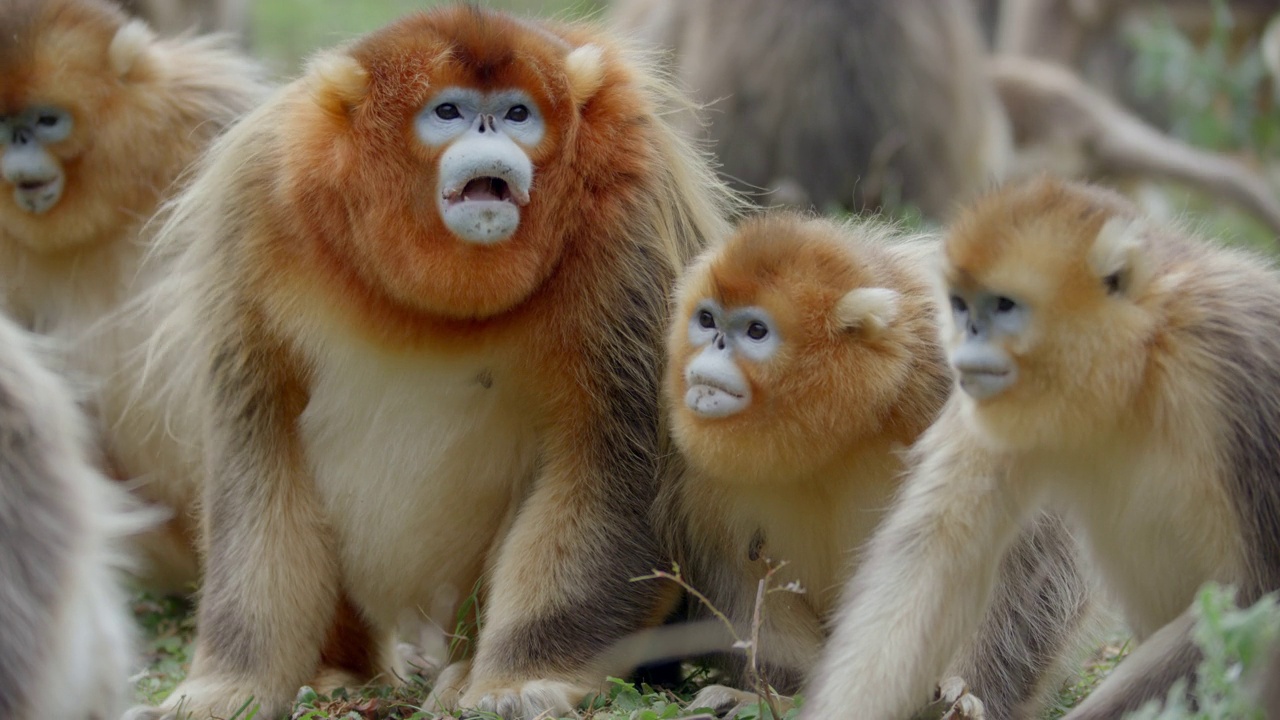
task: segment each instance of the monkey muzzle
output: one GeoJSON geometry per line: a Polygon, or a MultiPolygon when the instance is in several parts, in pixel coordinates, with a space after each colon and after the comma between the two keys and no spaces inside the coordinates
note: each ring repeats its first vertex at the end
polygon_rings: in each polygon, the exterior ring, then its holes
{"type": "Polygon", "coordinates": [[[993,345],[971,340],[960,347],[951,355],[951,363],[956,372],[961,390],[976,400],[981,401],[995,397],[1010,388],[1016,380],[1016,364],[1001,350],[993,345]]]}
{"type": "Polygon", "coordinates": [[[703,418],[723,418],[739,413],[749,407],[751,402],[751,390],[748,382],[727,352],[713,344],[704,349],[687,367],[685,373],[686,388],[685,403],[690,411],[703,418]]]}
{"type": "Polygon", "coordinates": [[[14,199],[19,207],[32,214],[43,214],[56,205],[64,191],[65,176],[59,163],[37,144],[15,143],[6,148],[0,162],[0,176],[14,186],[14,199]]]}
{"type": "Polygon", "coordinates": [[[510,238],[518,228],[521,209],[529,204],[533,172],[531,160],[519,145],[494,128],[492,117],[481,116],[475,129],[451,145],[441,158],[439,171],[439,209],[446,227],[464,241],[483,245],[499,243],[510,238]]]}

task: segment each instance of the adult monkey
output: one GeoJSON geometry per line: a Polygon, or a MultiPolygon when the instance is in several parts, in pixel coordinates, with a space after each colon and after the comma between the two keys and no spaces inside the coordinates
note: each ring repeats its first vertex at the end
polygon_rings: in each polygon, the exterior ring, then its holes
{"type": "Polygon", "coordinates": [[[705,135],[713,140],[723,175],[745,189],[779,191],[763,200],[784,200],[824,207],[872,208],[884,203],[913,205],[935,220],[945,217],[955,203],[985,190],[1008,149],[999,107],[982,65],[986,50],[971,8],[965,3],[928,0],[814,0],[788,4],[769,0],[620,0],[614,6],[615,22],[649,42],[671,51],[677,81],[708,107],[701,117],[682,116],[686,131],[699,132],[699,120],[706,123],[705,135]]]}
{"type": "Polygon", "coordinates": [[[205,419],[212,474],[205,497],[209,547],[192,672],[159,712],[232,713],[252,696],[264,717],[285,712],[300,686],[328,665],[363,680],[389,668],[390,634],[410,614],[452,628],[459,607],[481,578],[481,628],[474,657],[454,664],[438,685],[461,692],[460,703],[515,719],[568,711],[604,678],[592,659],[629,632],[660,620],[673,600],[658,583],[630,583],[663,560],[647,514],[663,475],[674,470],[658,405],[668,292],[680,267],[706,240],[723,234],[729,195],[704,162],[662,119],[669,92],[606,36],[590,27],[534,23],[464,5],[414,14],[315,60],[303,78],[287,86],[223,137],[165,220],[160,249],[180,254],[179,267],[151,299],[174,312],[156,342],[187,349],[200,399],[173,411],[205,419]]]}
{"type": "Polygon", "coordinates": [[[724,175],[746,188],[766,188],[765,201],[790,204],[866,208],[907,204],[937,221],[995,181],[1050,172],[1069,178],[1120,180],[1139,176],[1171,179],[1238,203],[1280,235],[1280,203],[1261,174],[1230,156],[1202,151],[1163,134],[1085,84],[1069,70],[1035,58],[999,56],[989,62],[972,3],[923,0],[801,0],[784,4],[762,0],[619,0],[614,7],[616,24],[671,52],[675,76],[706,108],[699,116],[683,115],[685,130],[712,139],[724,175]]]}
{"type": "Polygon", "coordinates": [[[200,472],[195,434],[165,422],[160,386],[172,367],[159,357],[144,367],[137,353],[158,320],[152,313],[122,311],[168,269],[158,266],[141,268],[156,226],[146,222],[185,180],[182,174],[223,130],[267,95],[262,69],[222,38],[209,36],[162,39],[107,0],[6,0],[0,7],[0,76],[5,78],[0,94],[0,309],[23,327],[59,340],[65,370],[86,383],[84,397],[111,474],[129,482],[138,497],[172,511],[172,520],[134,539],[141,549],[140,576],[151,589],[186,592],[198,578],[197,527],[200,472]]]}

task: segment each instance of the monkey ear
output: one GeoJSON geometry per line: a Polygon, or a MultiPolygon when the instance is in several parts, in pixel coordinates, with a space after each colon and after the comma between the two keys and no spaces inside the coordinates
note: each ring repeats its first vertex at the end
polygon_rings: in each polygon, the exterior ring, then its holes
{"type": "Polygon", "coordinates": [[[1096,237],[1088,255],[1089,264],[1108,292],[1114,294],[1131,295],[1146,276],[1141,263],[1141,238],[1143,227],[1140,221],[1128,218],[1112,217],[1105,222],[1096,237]]]}
{"type": "Polygon", "coordinates": [[[344,117],[365,99],[368,89],[368,73],[353,57],[341,52],[325,52],[316,56],[308,63],[306,76],[315,102],[328,113],[338,116],[344,117]]]}
{"type": "Polygon", "coordinates": [[[861,329],[873,335],[881,332],[889,327],[897,317],[901,295],[895,290],[884,288],[858,288],[847,293],[835,304],[834,315],[841,329],[861,329]]]}
{"type": "Polygon", "coordinates": [[[574,49],[566,58],[565,67],[568,78],[570,97],[578,108],[582,107],[591,99],[603,84],[605,67],[602,47],[597,45],[587,44],[574,49]]]}
{"type": "Polygon", "coordinates": [[[145,63],[155,36],[151,29],[142,20],[133,20],[120,28],[116,33],[108,49],[108,57],[112,71],[119,77],[125,77],[145,63]]]}

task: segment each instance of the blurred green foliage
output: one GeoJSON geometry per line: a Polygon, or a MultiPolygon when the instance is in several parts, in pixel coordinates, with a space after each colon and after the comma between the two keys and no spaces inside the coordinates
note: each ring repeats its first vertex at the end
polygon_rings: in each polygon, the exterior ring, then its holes
{"type": "Polygon", "coordinates": [[[1171,129],[1175,135],[1195,145],[1222,150],[1249,150],[1263,156],[1274,155],[1280,150],[1280,106],[1271,97],[1270,82],[1257,37],[1251,37],[1240,47],[1233,47],[1234,18],[1225,0],[1213,0],[1213,22],[1207,42],[1198,45],[1176,28],[1167,14],[1151,24],[1138,26],[1129,36],[1137,52],[1134,72],[1137,92],[1144,97],[1158,99],[1169,104],[1171,129]]]}
{"type": "MultiPolygon", "coordinates": [[[[442,4],[447,0],[256,0],[253,4],[251,25],[253,50],[282,77],[291,77],[298,72],[303,61],[317,50],[335,45],[382,26],[403,15],[442,4]]],[[[597,13],[603,5],[602,0],[479,0],[476,5],[543,17],[579,17],[597,13]]]]}

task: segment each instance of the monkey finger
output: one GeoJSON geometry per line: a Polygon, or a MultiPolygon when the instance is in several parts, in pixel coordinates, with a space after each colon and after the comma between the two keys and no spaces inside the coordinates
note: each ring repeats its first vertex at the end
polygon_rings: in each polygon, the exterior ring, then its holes
{"type": "Polygon", "coordinates": [[[564,717],[578,717],[575,708],[578,702],[586,693],[578,686],[567,682],[548,680],[535,680],[512,686],[479,690],[474,689],[465,694],[460,703],[462,707],[481,712],[495,714],[506,720],[545,720],[564,717]]]}
{"type": "MultiPolygon", "coordinates": [[[[687,707],[692,708],[708,708],[718,717],[729,719],[735,718],[748,708],[755,708],[765,701],[754,693],[721,685],[711,685],[701,689],[687,707]]],[[[792,701],[790,697],[776,696],[775,699],[783,712],[791,707],[792,701]]]]}
{"type": "Polygon", "coordinates": [[[936,697],[946,706],[946,710],[940,720],[985,720],[985,707],[981,700],[970,693],[969,687],[963,678],[953,676],[945,679],[938,686],[936,697]]]}

